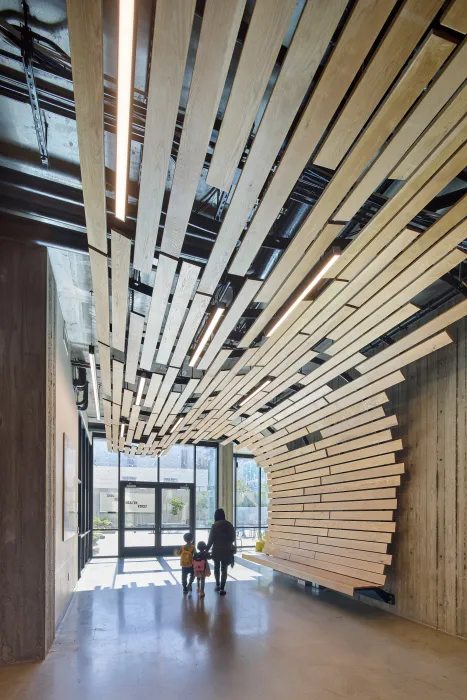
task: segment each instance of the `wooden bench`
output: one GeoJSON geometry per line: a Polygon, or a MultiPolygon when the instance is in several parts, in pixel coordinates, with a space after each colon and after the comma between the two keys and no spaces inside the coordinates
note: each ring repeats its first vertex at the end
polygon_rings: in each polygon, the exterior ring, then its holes
{"type": "Polygon", "coordinates": [[[375,583],[350,577],[345,575],[326,571],[314,567],[299,563],[292,562],[262,553],[243,553],[242,558],[256,564],[266,566],[276,571],[296,577],[300,579],[314,583],[348,595],[353,596],[359,589],[374,588],[375,583]]]}

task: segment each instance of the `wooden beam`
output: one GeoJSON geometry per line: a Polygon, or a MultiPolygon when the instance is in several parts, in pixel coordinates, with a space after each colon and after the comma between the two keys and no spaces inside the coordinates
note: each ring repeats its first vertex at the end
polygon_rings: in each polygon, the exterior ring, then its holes
{"type": "Polygon", "coordinates": [[[144,406],[152,408],[164,376],[164,375],[156,373],[152,373],[149,385],[144,402],[144,406]]]}

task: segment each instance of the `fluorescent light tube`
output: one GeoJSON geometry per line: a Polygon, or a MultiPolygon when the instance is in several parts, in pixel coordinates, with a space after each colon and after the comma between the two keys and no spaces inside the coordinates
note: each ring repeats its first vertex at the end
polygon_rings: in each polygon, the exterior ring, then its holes
{"type": "Polygon", "coordinates": [[[280,326],[299,304],[317,284],[329,269],[336,261],[340,257],[339,254],[335,254],[314,278],[280,318],[266,335],[267,337],[271,337],[276,330],[280,326]]]}
{"type": "Polygon", "coordinates": [[[129,152],[131,108],[132,101],[133,53],[135,10],[135,0],[119,0],[118,67],[117,99],[116,170],[115,215],[120,220],[125,221],[127,199],[127,187],[129,152]]]}
{"type": "Polygon", "coordinates": [[[139,406],[141,402],[143,392],[146,380],[146,378],[145,377],[141,377],[136,398],[135,405],[139,406]]]}
{"type": "Polygon", "coordinates": [[[91,372],[92,382],[94,395],[94,399],[96,408],[96,416],[98,421],[102,420],[101,419],[98,387],[97,380],[96,363],[95,358],[94,347],[90,345],[89,350],[89,357],[91,372]]]}
{"type": "Polygon", "coordinates": [[[120,437],[124,437],[125,428],[125,424],[122,423],[121,426],[120,433],[120,437]]]}
{"type": "Polygon", "coordinates": [[[178,426],[179,426],[183,419],[183,417],[182,415],[176,422],[170,431],[170,434],[174,433],[178,426]]]}
{"type": "Polygon", "coordinates": [[[272,380],[267,380],[254,391],[249,395],[246,396],[239,404],[240,407],[256,395],[269,384],[270,384],[272,380]]]}
{"type": "Polygon", "coordinates": [[[225,309],[223,308],[218,308],[215,313],[206,330],[198,346],[189,363],[190,367],[194,366],[198,360],[201,353],[207,342],[209,338],[219,321],[225,309]]]}

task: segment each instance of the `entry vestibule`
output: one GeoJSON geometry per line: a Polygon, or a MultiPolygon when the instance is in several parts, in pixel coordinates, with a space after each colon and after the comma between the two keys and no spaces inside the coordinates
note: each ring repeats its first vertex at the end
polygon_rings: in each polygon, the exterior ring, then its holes
{"type": "Polygon", "coordinates": [[[93,443],[93,557],[120,556],[133,556],[167,554],[182,541],[183,533],[189,530],[193,532],[196,540],[207,539],[218,503],[218,445],[211,443],[173,446],[163,457],[155,457],[108,453],[104,438],[95,437],[93,443]]]}

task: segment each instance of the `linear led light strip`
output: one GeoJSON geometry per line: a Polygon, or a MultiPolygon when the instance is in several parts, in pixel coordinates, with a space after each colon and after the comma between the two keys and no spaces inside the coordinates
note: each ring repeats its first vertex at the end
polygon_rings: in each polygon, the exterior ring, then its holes
{"type": "Polygon", "coordinates": [[[270,379],[269,379],[262,384],[249,395],[246,396],[239,404],[240,408],[243,405],[252,398],[265,388],[266,386],[270,384],[272,380],[270,379]]]}
{"type": "Polygon", "coordinates": [[[135,0],[119,0],[119,25],[118,58],[117,112],[117,139],[116,172],[115,215],[120,220],[125,221],[127,198],[127,181],[129,152],[130,124],[132,96],[133,50],[135,11],[135,0]]]}
{"type": "Polygon", "coordinates": [[[124,434],[126,425],[123,422],[121,425],[120,433],[120,437],[124,437],[124,434]]]}
{"type": "Polygon", "coordinates": [[[135,405],[138,406],[140,405],[144,388],[146,380],[146,378],[141,376],[139,385],[135,402],[135,405]]]}
{"type": "Polygon", "coordinates": [[[334,254],[321,270],[312,280],[306,288],[302,292],[271,329],[265,335],[270,338],[273,334],[299,304],[309,293],[313,289],[339,257],[339,254],[334,254]]]}
{"type": "Polygon", "coordinates": [[[94,347],[90,345],[89,350],[89,357],[91,372],[92,381],[96,411],[97,420],[100,421],[101,419],[99,400],[99,394],[98,390],[97,377],[95,356],[94,347]]]}
{"type": "Polygon", "coordinates": [[[183,420],[183,416],[179,418],[173,426],[171,430],[170,429],[170,434],[173,434],[182,421],[183,420]]]}
{"type": "Polygon", "coordinates": [[[215,313],[212,319],[206,329],[198,346],[189,363],[190,367],[194,366],[198,360],[203,349],[208,341],[210,336],[214,330],[218,323],[221,317],[225,310],[224,308],[218,308],[215,313]]]}

